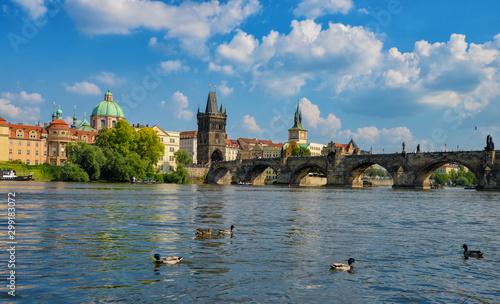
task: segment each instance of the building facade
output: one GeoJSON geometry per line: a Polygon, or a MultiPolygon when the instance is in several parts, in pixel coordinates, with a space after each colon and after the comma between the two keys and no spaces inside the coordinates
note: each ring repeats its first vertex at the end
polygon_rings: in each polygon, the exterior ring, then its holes
{"type": "Polygon", "coordinates": [[[221,103],[220,109],[219,110],[215,91],[209,91],[205,112],[201,113],[198,108],[197,119],[198,126],[197,145],[197,163],[204,165],[212,162],[223,161],[225,160],[226,131],[226,125],[227,115],[221,103]]]}
{"type": "Polygon", "coordinates": [[[177,169],[176,158],[177,157],[173,154],[178,151],[180,147],[180,133],[171,131],[165,131],[156,125],[152,127],[156,132],[160,138],[160,140],[165,147],[165,154],[160,159],[157,164],[157,168],[160,168],[161,173],[171,173],[177,169]]]}
{"type": "Polygon", "coordinates": [[[237,140],[231,139],[226,139],[226,143],[225,158],[226,161],[231,161],[235,160],[239,157],[240,153],[240,146],[237,140]]]}
{"type": "Polygon", "coordinates": [[[188,152],[190,157],[193,161],[193,165],[197,163],[197,138],[198,132],[196,131],[183,131],[185,132],[180,132],[180,150],[184,150],[188,152]]]}

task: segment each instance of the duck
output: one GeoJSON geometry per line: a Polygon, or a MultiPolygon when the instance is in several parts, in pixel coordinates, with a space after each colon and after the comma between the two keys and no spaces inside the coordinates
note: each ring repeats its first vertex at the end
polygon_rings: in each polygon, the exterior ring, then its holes
{"type": "Polygon", "coordinates": [[[196,229],[196,234],[199,235],[210,235],[212,234],[212,230],[211,228],[209,229],[205,229],[207,230],[201,229],[196,229]]]}
{"type": "Polygon", "coordinates": [[[156,253],[154,256],[155,261],[154,262],[158,264],[166,264],[173,265],[183,260],[183,257],[177,256],[161,257],[160,254],[156,253]]]}
{"type": "Polygon", "coordinates": [[[339,263],[333,263],[329,266],[331,266],[331,269],[338,270],[343,270],[341,271],[349,270],[353,269],[353,263],[357,263],[357,262],[354,258],[350,258],[348,261],[348,266],[347,264],[339,263]]]}
{"type": "Polygon", "coordinates": [[[463,244],[462,247],[464,250],[464,256],[469,257],[483,257],[483,253],[480,251],[470,251],[468,250],[468,246],[465,244],[463,244]]]}
{"type": "Polygon", "coordinates": [[[233,229],[236,227],[233,225],[231,225],[230,230],[224,229],[220,229],[218,230],[218,234],[228,234],[232,235],[233,233],[233,229]]]}

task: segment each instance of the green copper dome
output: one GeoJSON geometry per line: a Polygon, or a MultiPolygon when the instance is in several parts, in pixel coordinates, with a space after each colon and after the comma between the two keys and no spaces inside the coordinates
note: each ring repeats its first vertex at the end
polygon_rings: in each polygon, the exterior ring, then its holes
{"type": "Polygon", "coordinates": [[[113,102],[113,94],[108,90],[105,94],[104,98],[105,100],[96,105],[93,110],[91,116],[105,116],[118,117],[125,118],[122,108],[117,104],[113,102]]]}
{"type": "Polygon", "coordinates": [[[125,118],[123,111],[120,106],[112,101],[103,101],[94,107],[91,116],[99,115],[97,116],[105,116],[120,117],[125,118]]]}

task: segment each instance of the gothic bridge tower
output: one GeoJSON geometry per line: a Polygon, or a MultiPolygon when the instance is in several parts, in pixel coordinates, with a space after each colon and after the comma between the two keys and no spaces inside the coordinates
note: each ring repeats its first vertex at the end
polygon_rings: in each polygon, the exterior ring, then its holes
{"type": "Polygon", "coordinates": [[[206,164],[210,162],[222,161],[225,160],[226,123],[227,117],[226,111],[221,104],[219,110],[215,91],[210,91],[210,87],[205,111],[203,114],[198,108],[197,119],[198,125],[197,148],[197,160],[198,164],[206,164]]]}

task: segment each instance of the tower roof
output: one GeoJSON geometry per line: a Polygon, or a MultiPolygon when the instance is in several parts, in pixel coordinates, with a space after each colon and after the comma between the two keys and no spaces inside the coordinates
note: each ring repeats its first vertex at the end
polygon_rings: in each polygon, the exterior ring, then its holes
{"type": "Polygon", "coordinates": [[[215,91],[210,91],[208,95],[206,109],[205,108],[205,113],[210,113],[221,114],[223,113],[218,110],[218,107],[216,93],[215,91]]]}
{"type": "Polygon", "coordinates": [[[301,123],[302,119],[301,111],[299,105],[299,103],[297,103],[297,106],[294,118],[294,126],[289,130],[301,130],[306,131],[306,130],[302,125],[301,123]]]}

